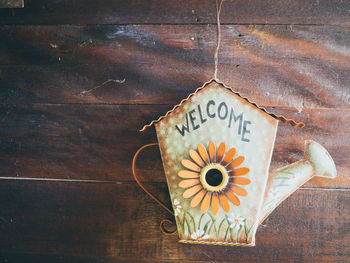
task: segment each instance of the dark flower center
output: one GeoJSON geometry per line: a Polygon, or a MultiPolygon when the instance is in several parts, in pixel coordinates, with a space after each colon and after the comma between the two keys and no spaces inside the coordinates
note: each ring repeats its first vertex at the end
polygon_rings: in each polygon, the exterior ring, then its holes
{"type": "Polygon", "coordinates": [[[221,184],[223,180],[223,176],[220,170],[214,168],[209,170],[208,170],[205,176],[205,179],[208,184],[209,185],[215,187],[213,186],[217,186],[221,184]]]}

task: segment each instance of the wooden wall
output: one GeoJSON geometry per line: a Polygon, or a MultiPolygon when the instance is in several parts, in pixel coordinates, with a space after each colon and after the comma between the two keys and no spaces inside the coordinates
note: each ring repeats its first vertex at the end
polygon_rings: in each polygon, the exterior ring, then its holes
{"type": "MultiPolygon", "coordinates": [[[[255,248],[204,246],[178,244],[176,236],[166,236],[160,233],[159,222],[170,216],[140,190],[131,176],[131,160],[135,151],[143,144],[156,141],[154,128],[141,134],[137,131],[145,124],[163,114],[213,75],[213,56],[216,45],[216,16],[215,1],[116,0],[94,1],[80,0],[62,1],[27,0],[23,9],[0,9],[0,180],[0,259],[4,262],[224,262],[235,260],[247,262],[349,262],[350,258],[350,64],[350,1],[226,0],[222,10],[222,44],[219,54],[219,79],[268,110],[307,123],[302,129],[280,124],[272,164],[272,169],[302,159],[304,139],[312,139],[324,145],[334,158],[338,171],[337,180],[313,179],[284,202],[259,228],[255,248]]],[[[138,170],[147,186],[170,205],[159,150],[153,147],[142,154],[138,170]]]]}

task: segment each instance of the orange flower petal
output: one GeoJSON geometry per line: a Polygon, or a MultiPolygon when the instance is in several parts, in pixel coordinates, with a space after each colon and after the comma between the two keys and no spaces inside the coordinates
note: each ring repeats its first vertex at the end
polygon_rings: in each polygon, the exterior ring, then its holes
{"type": "Polygon", "coordinates": [[[187,188],[195,185],[200,183],[199,179],[189,179],[187,180],[183,180],[177,185],[182,188],[187,188]]]}
{"type": "Polygon", "coordinates": [[[239,166],[243,163],[245,159],[244,156],[240,156],[238,157],[234,160],[231,162],[230,167],[232,169],[233,169],[239,166]]]}
{"type": "Polygon", "coordinates": [[[201,167],[203,167],[205,164],[197,152],[198,151],[195,151],[191,149],[190,151],[189,149],[189,154],[193,161],[201,167]]]}
{"type": "Polygon", "coordinates": [[[234,185],[232,187],[231,185],[231,190],[237,194],[241,196],[247,196],[248,194],[248,192],[244,189],[238,186],[234,185]]]}
{"type": "Polygon", "coordinates": [[[231,148],[226,154],[224,159],[223,162],[225,164],[230,163],[233,158],[236,152],[236,149],[235,148],[231,148]]]}
{"type": "Polygon", "coordinates": [[[191,207],[196,207],[202,200],[207,191],[205,191],[204,189],[202,190],[194,196],[190,203],[191,207]]]}
{"type": "Polygon", "coordinates": [[[216,160],[216,150],[214,142],[210,141],[209,145],[208,146],[209,155],[210,159],[211,162],[215,162],[216,160]]]}
{"type": "Polygon", "coordinates": [[[234,177],[235,176],[240,176],[247,175],[250,171],[250,169],[246,167],[241,167],[243,168],[239,168],[232,171],[234,177]]]}
{"type": "Polygon", "coordinates": [[[225,143],[223,143],[225,142],[221,143],[218,149],[217,156],[217,162],[221,162],[225,153],[226,147],[225,143]]]}
{"type": "Polygon", "coordinates": [[[251,180],[247,178],[246,178],[236,177],[238,178],[234,178],[233,183],[236,184],[243,185],[247,185],[251,183],[251,180]]]}
{"type": "Polygon", "coordinates": [[[188,198],[192,196],[204,188],[199,184],[199,185],[194,186],[184,191],[183,196],[183,198],[188,198]]]}
{"type": "Polygon", "coordinates": [[[211,207],[213,213],[215,216],[218,212],[219,208],[219,202],[218,198],[216,194],[212,194],[211,207]]]}
{"type": "Polygon", "coordinates": [[[197,165],[191,161],[186,159],[185,159],[181,161],[181,163],[184,167],[189,169],[193,171],[200,172],[201,170],[201,168],[197,165]]]}
{"type": "Polygon", "coordinates": [[[238,197],[233,193],[230,191],[228,191],[225,193],[227,197],[231,202],[232,203],[237,206],[241,205],[240,204],[240,201],[238,197]]]}
{"type": "Polygon", "coordinates": [[[201,212],[203,213],[207,212],[207,211],[209,208],[210,203],[212,194],[208,192],[207,193],[202,202],[201,207],[201,212]]]}
{"type": "Polygon", "coordinates": [[[199,144],[198,147],[198,152],[204,161],[204,162],[209,163],[208,153],[207,152],[205,147],[201,144],[199,144]]]}
{"type": "Polygon", "coordinates": [[[182,178],[199,178],[199,173],[186,170],[182,170],[178,172],[178,176],[182,178]]]}
{"type": "Polygon", "coordinates": [[[230,208],[230,206],[228,201],[225,195],[224,194],[220,194],[219,197],[221,205],[221,206],[226,213],[229,212],[230,208]]]}

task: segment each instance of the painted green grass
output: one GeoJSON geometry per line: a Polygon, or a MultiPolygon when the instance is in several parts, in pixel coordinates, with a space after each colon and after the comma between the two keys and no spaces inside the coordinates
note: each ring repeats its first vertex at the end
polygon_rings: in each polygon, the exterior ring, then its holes
{"type": "Polygon", "coordinates": [[[195,219],[189,212],[185,211],[178,216],[179,224],[180,228],[180,232],[187,238],[191,239],[191,234],[199,231],[203,235],[209,235],[208,240],[216,240],[223,239],[223,241],[228,242],[240,243],[244,242],[247,243],[253,226],[248,226],[245,218],[244,225],[239,227],[237,231],[237,225],[231,229],[227,214],[219,223],[215,218],[210,212],[202,214],[197,223],[195,219]],[[244,234],[244,238],[241,237],[242,230],[244,234]]]}

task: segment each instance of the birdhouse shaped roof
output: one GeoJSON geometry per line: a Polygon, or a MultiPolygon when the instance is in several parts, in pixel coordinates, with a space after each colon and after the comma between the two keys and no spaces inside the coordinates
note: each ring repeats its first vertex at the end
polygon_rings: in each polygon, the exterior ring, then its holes
{"type": "Polygon", "coordinates": [[[219,86],[223,87],[228,90],[234,94],[235,94],[262,111],[276,119],[282,121],[283,123],[287,123],[295,127],[304,127],[304,123],[294,121],[293,119],[289,119],[281,115],[277,115],[271,112],[267,112],[265,108],[259,106],[255,103],[251,101],[246,97],[243,97],[240,93],[235,91],[230,87],[227,86],[223,83],[217,80],[212,79],[207,82],[206,82],[194,92],[190,94],[187,98],[182,100],[179,104],[176,105],[164,115],[159,117],[159,118],[152,121],[148,124],[144,125],[140,131],[141,132],[145,131],[146,129],[159,122],[163,119],[165,118],[177,108],[181,106],[193,96],[202,90],[205,89],[210,86],[219,86]]]}
{"type": "Polygon", "coordinates": [[[269,113],[217,81],[209,81],[161,118],[151,123],[155,125],[164,168],[176,218],[180,240],[184,242],[199,242],[198,234],[202,240],[204,232],[207,239],[200,242],[212,243],[225,242],[225,228],[229,227],[229,220],[222,229],[210,230],[201,228],[203,217],[215,217],[216,222],[239,216],[244,222],[246,229],[250,229],[248,233],[238,232],[234,234],[239,243],[254,245],[254,239],[260,208],[262,204],[279,118],[296,126],[302,125],[269,113]],[[198,227],[186,226],[185,221],[191,219],[198,227]],[[177,212],[179,206],[184,213],[177,212]],[[203,233],[192,232],[202,229],[203,233]]]}

